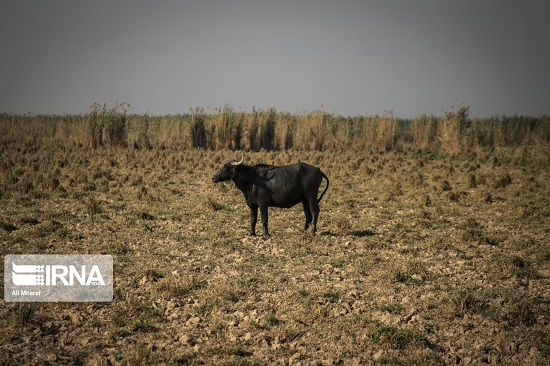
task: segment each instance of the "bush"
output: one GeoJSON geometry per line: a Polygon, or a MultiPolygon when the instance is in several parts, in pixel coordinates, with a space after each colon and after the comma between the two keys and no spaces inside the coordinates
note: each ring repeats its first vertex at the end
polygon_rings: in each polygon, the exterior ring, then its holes
{"type": "Polygon", "coordinates": [[[87,143],[89,147],[95,149],[106,144],[112,147],[118,146],[123,147],[127,147],[127,115],[126,115],[128,104],[116,104],[113,108],[108,108],[106,104],[102,106],[96,103],[91,107],[91,111],[87,118],[88,131],[87,138],[87,143]]]}

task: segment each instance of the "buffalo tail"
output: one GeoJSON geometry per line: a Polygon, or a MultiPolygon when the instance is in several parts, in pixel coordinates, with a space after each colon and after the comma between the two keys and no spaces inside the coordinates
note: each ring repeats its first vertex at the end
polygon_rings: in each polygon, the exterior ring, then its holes
{"type": "Polygon", "coordinates": [[[323,197],[325,193],[328,189],[329,185],[329,180],[327,176],[322,172],[321,173],[322,177],[326,180],[327,184],[326,187],[321,195],[318,199],[318,203],[320,203],[320,202],[323,197]]]}

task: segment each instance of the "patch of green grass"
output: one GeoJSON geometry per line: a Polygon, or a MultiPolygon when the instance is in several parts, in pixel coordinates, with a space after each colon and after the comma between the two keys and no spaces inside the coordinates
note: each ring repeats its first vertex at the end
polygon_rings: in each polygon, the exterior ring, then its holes
{"type": "Polygon", "coordinates": [[[401,328],[393,326],[384,325],[380,325],[375,328],[368,331],[368,337],[376,343],[389,345],[391,347],[399,349],[404,349],[408,347],[417,346],[420,344],[425,344],[426,340],[425,336],[416,330],[409,328],[401,328]]]}
{"type": "Polygon", "coordinates": [[[514,326],[513,327],[521,325],[528,326],[532,326],[536,321],[537,314],[534,303],[531,299],[522,299],[518,302],[514,303],[511,308],[504,316],[504,320],[506,320],[510,326],[514,326]]]}
{"type": "Polygon", "coordinates": [[[27,326],[37,315],[37,310],[39,309],[39,305],[37,303],[31,302],[28,303],[24,302],[22,303],[17,303],[13,304],[11,311],[11,319],[13,323],[14,328],[27,326]]]}
{"type": "Polygon", "coordinates": [[[180,298],[189,295],[192,291],[197,290],[201,288],[206,285],[204,281],[199,280],[196,276],[191,275],[187,277],[181,278],[172,277],[162,278],[155,284],[156,291],[161,294],[169,298],[180,298]]]}
{"type": "Polygon", "coordinates": [[[145,220],[156,220],[156,217],[153,215],[145,211],[142,211],[137,214],[138,219],[145,220]]]}
{"type": "Polygon", "coordinates": [[[0,228],[6,231],[6,232],[10,233],[17,230],[18,228],[14,225],[8,222],[6,222],[2,220],[0,220],[0,228]]]}
{"type": "Polygon", "coordinates": [[[89,196],[87,200],[85,202],[85,207],[88,214],[92,222],[95,222],[95,216],[102,212],[102,205],[100,201],[97,198],[93,196],[89,196]]]}
{"type": "Polygon", "coordinates": [[[211,197],[209,197],[205,205],[210,210],[216,212],[214,211],[218,211],[226,209],[225,205],[222,203],[211,197]]]}
{"type": "Polygon", "coordinates": [[[462,316],[465,314],[482,314],[488,307],[487,300],[480,296],[479,292],[467,289],[459,289],[450,294],[450,301],[454,308],[455,316],[462,316]]]}

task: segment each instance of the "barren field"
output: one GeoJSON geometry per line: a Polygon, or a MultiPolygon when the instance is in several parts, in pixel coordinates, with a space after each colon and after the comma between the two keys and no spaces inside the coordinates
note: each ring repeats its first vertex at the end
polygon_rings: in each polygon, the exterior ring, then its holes
{"type": "Polygon", "coordinates": [[[512,152],[476,152],[456,156],[408,150],[383,153],[361,150],[245,152],[245,163],[289,164],[301,161],[319,166],[330,178],[330,187],[322,201],[317,236],[302,232],[304,217],[301,207],[269,210],[271,239],[248,236],[248,209],[233,182],[214,185],[210,179],[224,162],[241,156],[230,150],[210,151],[169,147],[146,149],[100,147],[96,150],[74,144],[4,143],[0,148],[0,254],[111,254],[114,259],[114,300],[109,303],[10,303],[0,300],[0,364],[149,365],[249,365],[277,364],[328,365],[439,365],[443,364],[546,365],[550,357],[550,170],[547,163],[529,162],[512,152]]]}

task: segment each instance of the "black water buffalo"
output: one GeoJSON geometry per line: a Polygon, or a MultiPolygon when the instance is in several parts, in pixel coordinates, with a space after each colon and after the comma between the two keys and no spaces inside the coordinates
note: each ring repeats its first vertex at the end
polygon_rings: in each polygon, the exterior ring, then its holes
{"type": "Polygon", "coordinates": [[[329,181],[326,175],[318,168],[301,162],[296,164],[285,166],[277,166],[262,164],[251,166],[243,164],[244,156],[238,161],[231,161],[225,164],[212,179],[214,183],[233,180],[237,188],[241,190],[250,209],[250,234],[254,236],[257,219],[258,207],[261,214],[264,236],[269,236],[268,227],[268,207],[290,208],[297,204],[302,203],[306,219],[304,230],[307,230],[311,223],[313,234],[315,234],[319,210],[319,204],[329,185],[329,181]],[[318,199],[317,196],[322,179],[326,179],[326,187],[318,199]]]}

